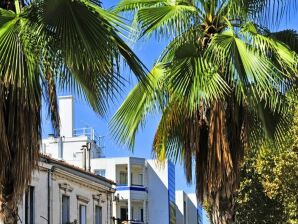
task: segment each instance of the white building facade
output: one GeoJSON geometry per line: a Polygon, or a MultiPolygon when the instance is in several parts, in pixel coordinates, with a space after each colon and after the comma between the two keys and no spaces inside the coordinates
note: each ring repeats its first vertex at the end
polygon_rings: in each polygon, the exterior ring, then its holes
{"type": "Polygon", "coordinates": [[[72,166],[66,163],[47,157],[42,157],[39,163],[39,170],[34,172],[32,181],[21,202],[18,207],[19,223],[28,224],[73,224],[77,223],[84,224],[112,224],[112,203],[114,190],[113,188],[114,182],[72,166]]]}
{"type": "Polygon", "coordinates": [[[105,176],[116,182],[116,186],[115,199],[113,205],[113,213],[114,219],[120,223],[127,220],[131,223],[150,223],[148,224],[162,223],[166,224],[171,223],[175,223],[175,167],[171,162],[167,162],[162,166],[156,163],[156,160],[147,160],[143,158],[126,157],[124,158],[99,158],[91,160],[91,167],[96,174],[105,176]]]}
{"type": "Polygon", "coordinates": [[[182,191],[176,191],[176,204],[177,208],[176,213],[176,224],[197,224],[202,223],[202,209],[198,202],[195,194],[188,194],[181,190],[182,191]]]}
{"type": "Polygon", "coordinates": [[[71,164],[78,166],[90,171],[91,170],[90,163],[90,159],[100,157],[100,148],[98,144],[100,139],[95,133],[94,128],[88,128],[74,129],[73,125],[74,119],[74,115],[73,102],[74,100],[72,96],[65,96],[59,97],[59,101],[60,129],[60,136],[55,136],[50,133],[47,139],[43,139],[41,149],[41,153],[60,160],[66,161],[71,164]]]}
{"type": "MultiPolygon", "coordinates": [[[[47,155],[94,173],[96,175],[108,178],[116,183],[116,191],[114,195],[111,210],[114,223],[147,224],[176,224],[176,213],[180,213],[176,206],[175,181],[175,168],[174,164],[168,161],[162,165],[157,163],[156,160],[147,160],[143,158],[128,157],[118,158],[102,158],[100,148],[98,144],[100,139],[96,136],[95,131],[91,128],[79,129],[81,130],[74,129],[73,124],[74,117],[73,112],[73,98],[69,96],[59,98],[59,108],[61,124],[60,136],[56,137],[51,135],[48,138],[43,140],[41,151],[47,155]]],[[[193,217],[197,220],[197,215],[193,217]]],[[[183,224],[178,221],[177,224],[183,224]]]]}

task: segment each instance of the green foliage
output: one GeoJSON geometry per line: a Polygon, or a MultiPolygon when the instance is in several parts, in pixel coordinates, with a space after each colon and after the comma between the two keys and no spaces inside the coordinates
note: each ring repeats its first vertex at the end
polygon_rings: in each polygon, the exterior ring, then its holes
{"type": "Polygon", "coordinates": [[[257,172],[255,167],[256,163],[255,158],[251,155],[245,158],[245,164],[242,168],[241,173],[241,180],[240,187],[238,191],[237,200],[237,208],[236,217],[237,223],[255,224],[259,223],[274,224],[278,224],[285,223],[285,220],[283,216],[283,205],[279,200],[270,198],[266,193],[264,187],[261,182],[261,175],[257,172]]]}
{"type": "Polygon", "coordinates": [[[286,133],[284,133],[287,137],[280,148],[275,148],[273,144],[268,143],[257,149],[249,152],[246,156],[244,165],[241,172],[241,183],[237,198],[238,207],[237,212],[237,223],[281,223],[298,224],[298,162],[297,144],[298,134],[298,111],[295,112],[291,129],[286,133]]]}
{"type": "Polygon", "coordinates": [[[291,108],[286,92],[295,88],[297,84],[297,36],[295,32],[287,30],[274,33],[265,27],[264,17],[268,21],[278,21],[291,6],[295,6],[297,1],[253,0],[228,0],[224,1],[206,0],[153,0],[121,0],[114,10],[118,12],[129,12],[134,14],[132,24],[137,30],[136,37],[141,40],[154,36],[158,39],[166,40],[168,44],[158,59],[147,79],[151,88],[145,88],[141,82],[134,88],[113,117],[111,123],[112,132],[118,141],[134,148],[136,132],[143,128],[149,114],[162,113],[153,142],[153,154],[162,161],[166,158],[183,163],[187,181],[192,182],[193,167],[195,167],[197,196],[201,200],[208,198],[208,202],[212,207],[214,223],[225,223],[232,222],[234,209],[233,192],[238,186],[239,169],[243,154],[243,150],[247,144],[256,145],[267,137],[279,144],[283,139],[289,120],[287,115],[291,108]]]}

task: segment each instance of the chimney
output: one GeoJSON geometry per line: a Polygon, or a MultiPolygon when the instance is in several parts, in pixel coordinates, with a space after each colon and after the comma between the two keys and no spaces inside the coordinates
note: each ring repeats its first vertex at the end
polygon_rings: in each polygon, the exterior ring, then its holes
{"type": "Polygon", "coordinates": [[[71,96],[60,96],[59,99],[59,106],[60,124],[60,135],[66,137],[73,137],[73,122],[74,118],[73,101],[73,97],[71,96]]]}

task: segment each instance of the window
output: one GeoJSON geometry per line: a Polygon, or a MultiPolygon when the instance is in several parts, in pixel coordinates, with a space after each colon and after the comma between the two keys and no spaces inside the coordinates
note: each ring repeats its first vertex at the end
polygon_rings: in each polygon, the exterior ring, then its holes
{"type": "Polygon", "coordinates": [[[98,206],[95,206],[95,224],[102,224],[102,207],[98,206]]]}
{"type": "Polygon", "coordinates": [[[122,172],[124,171],[120,172],[120,185],[127,185],[127,172],[122,172]]]}
{"type": "Polygon", "coordinates": [[[79,220],[80,220],[79,224],[87,224],[87,207],[84,205],[80,205],[79,208],[79,220]]]}
{"type": "Polygon", "coordinates": [[[140,214],[141,212],[141,222],[144,222],[144,211],[141,207],[140,214]]]}
{"type": "Polygon", "coordinates": [[[134,177],[132,172],[131,177],[131,179],[132,185],[139,186],[143,186],[143,174],[134,175],[136,176],[134,177]]]}
{"type": "Polygon", "coordinates": [[[34,224],[34,187],[32,186],[30,186],[26,192],[25,195],[25,224],[34,224]]]}
{"type": "Polygon", "coordinates": [[[106,170],[104,169],[97,169],[95,170],[94,171],[95,175],[105,177],[106,173],[106,170]]]}
{"type": "Polygon", "coordinates": [[[120,217],[121,221],[125,221],[128,220],[128,208],[120,208],[120,217]]]}
{"type": "Polygon", "coordinates": [[[70,221],[70,214],[69,209],[70,211],[70,204],[69,200],[70,202],[69,196],[63,195],[62,198],[62,224],[68,224],[70,221]]]}
{"type": "Polygon", "coordinates": [[[143,185],[143,174],[139,174],[139,185],[143,185]]]}

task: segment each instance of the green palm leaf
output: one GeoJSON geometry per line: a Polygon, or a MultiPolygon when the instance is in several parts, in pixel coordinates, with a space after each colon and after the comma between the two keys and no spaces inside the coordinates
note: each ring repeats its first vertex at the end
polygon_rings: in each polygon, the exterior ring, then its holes
{"type": "Polygon", "coordinates": [[[37,164],[39,153],[39,145],[41,138],[41,102],[43,97],[48,105],[48,109],[54,128],[59,135],[59,116],[57,110],[57,88],[68,89],[84,98],[98,114],[104,115],[108,108],[106,102],[120,92],[123,85],[123,77],[120,73],[120,64],[127,64],[146,89],[144,85],[147,74],[145,67],[121,37],[132,30],[116,15],[101,8],[99,4],[94,1],[78,0],[74,1],[68,0],[33,0],[16,12],[0,9],[0,106],[0,115],[1,127],[0,138],[3,148],[0,152],[1,169],[0,174],[0,195],[2,202],[0,209],[0,216],[4,215],[4,222],[10,222],[17,217],[17,204],[30,181],[32,172],[37,164]]]}
{"type": "Polygon", "coordinates": [[[240,166],[244,149],[251,144],[257,144],[267,138],[271,138],[277,143],[283,139],[282,134],[289,123],[287,117],[292,105],[287,98],[287,92],[296,90],[297,81],[297,53],[295,53],[296,38],[293,32],[286,38],[284,33],[270,33],[263,25],[279,21],[285,12],[289,12],[289,8],[296,4],[296,0],[290,2],[270,0],[258,1],[229,0],[225,1],[209,0],[179,1],[132,1],[126,0],[119,4],[120,12],[128,11],[135,14],[133,25],[139,30],[140,36],[150,36],[154,33],[158,39],[165,38],[169,43],[160,56],[157,62],[167,66],[163,78],[159,80],[158,87],[149,92],[133,90],[112,119],[112,131],[115,137],[123,143],[128,143],[132,148],[137,129],[144,124],[146,115],[151,113],[150,109],[146,112],[146,108],[159,108],[162,114],[153,143],[153,154],[162,161],[167,158],[176,161],[181,160],[184,164],[187,181],[192,182],[192,166],[195,157],[196,183],[197,195],[200,200],[207,199],[212,206],[214,223],[233,223],[233,192],[237,189],[240,166]],[[158,95],[158,99],[166,98],[162,104],[153,97],[158,95]],[[143,108],[139,111],[135,112],[135,108],[143,108]]]}
{"type": "Polygon", "coordinates": [[[130,148],[134,147],[136,133],[145,121],[148,114],[156,112],[162,110],[164,102],[167,99],[162,95],[167,91],[163,89],[161,85],[162,84],[166,74],[166,66],[162,64],[157,64],[150,73],[147,78],[147,82],[150,84],[151,88],[146,88],[140,83],[133,89],[127,98],[122,104],[113,117],[110,123],[111,131],[113,135],[120,143],[124,144],[128,144],[130,148]],[[131,109],[134,108],[134,111],[131,109]]]}
{"type": "Polygon", "coordinates": [[[166,1],[168,0],[121,0],[114,9],[114,11],[118,13],[118,12],[127,11],[133,11],[137,10],[141,8],[153,6],[157,4],[164,3],[168,2],[166,1]]]}
{"type": "Polygon", "coordinates": [[[289,48],[297,53],[298,53],[298,35],[296,31],[294,30],[284,30],[282,31],[269,33],[269,37],[273,38],[287,45],[289,48]]]}
{"type": "Polygon", "coordinates": [[[159,34],[157,35],[164,36],[162,35],[170,36],[174,36],[181,33],[191,26],[192,22],[191,17],[198,15],[198,11],[196,7],[188,5],[179,4],[179,1],[177,1],[176,4],[167,4],[163,6],[148,8],[144,8],[139,10],[137,14],[137,19],[140,24],[140,28],[142,31],[141,36],[145,35],[149,35],[155,32],[159,34]]]}

